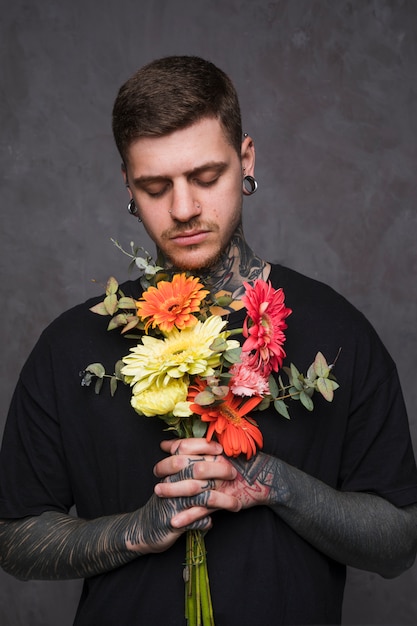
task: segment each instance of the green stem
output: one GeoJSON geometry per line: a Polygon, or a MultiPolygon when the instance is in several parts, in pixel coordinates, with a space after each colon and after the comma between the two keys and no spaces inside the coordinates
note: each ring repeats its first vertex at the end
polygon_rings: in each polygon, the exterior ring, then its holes
{"type": "Polygon", "coordinates": [[[203,619],[203,626],[214,626],[214,618],[212,605],[210,591],[209,580],[208,576],[207,561],[205,557],[203,564],[199,568],[200,577],[201,599],[201,603],[203,619]]]}
{"type": "Polygon", "coordinates": [[[186,535],[186,554],[185,577],[185,603],[186,609],[185,614],[188,626],[194,626],[196,623],[196,605],[193,593],[194,589],[194,580],[192,563],[193,541],[192,531],[188,531],[186,535]]]}
{"type": "Polygon", "coordinates": [[[236,329],[232,329],[228,330],[228,336],[230,337],[236,335],[241,335],[243,332],[243,328],[238,328],[236,329]]]}
{"type": "Polygon", "coordinates": [[[187,531],[186,547],[185,585],[186,595],[186,607],[185,612],[188,626],[214,626],[214,618],[211,598],[204,538],[202,531],[187,531]]]}

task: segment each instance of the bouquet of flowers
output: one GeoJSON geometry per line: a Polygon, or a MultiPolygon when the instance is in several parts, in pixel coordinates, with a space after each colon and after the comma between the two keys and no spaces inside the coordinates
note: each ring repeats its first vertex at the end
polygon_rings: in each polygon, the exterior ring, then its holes
{"type": "MultiPolygon", "coordinates": [[[[108,331],[119,327],[124,335],[137,337],[137,343],[116,364],[114,374],[108,375],[101,363],[90,363],[82,373],[82,384],[89,386],[94,380],[96,394],[100,392],[104,380],[108,377],[112,396],[116,392],[118,381],[131,386],[131,405],[139,415],[161,418],[179,437],[197,437],[216,438],[221,444],[226,455],[233,457],[244,454],[249,460],[263,444],[262,434],[251,414],[255,410],[264,410],[272,404],[282,416],[289,418],[288,400],[299,400],[309,411],[313,410],[313,394],[316,390],[330,402],[338,385],[324,356],[319,351],[305,376],[294,366],[283,367],[286,318],[293,312],[285,304],[283,289],[274,289],[270,283],[259,279],[252,285],[244,283],[245,293],[241,302],[247,311],[242,329],[230,330],[222,315],[232,303],[231,295],[224,292],[213,296],[199,279],[185,272],[169,275],[154,263],[149,254],[140,257],[132,242],[130,256],[143,273],[141,279],[143,292],[138,301],[124,295],[114,277],[108,279],[104,300],[91,309],[94,313],[111,316],[108,331]],[[243,334],[243,345],[231,337],[243,334]],[[286,375],[288,382],[283,382],[281,371],[286,375]]],[[[186,593],[186,615],[188,626],[214,626],[203,532],[195,530],[187,532],[186,562],[184,574],[186,593]]]]}

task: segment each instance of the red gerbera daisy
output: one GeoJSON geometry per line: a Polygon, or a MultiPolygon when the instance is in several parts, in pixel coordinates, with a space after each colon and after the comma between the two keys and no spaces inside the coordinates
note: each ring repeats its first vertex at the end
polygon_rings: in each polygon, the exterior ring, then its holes
{"type": "Polygon", "coordinates": [[[254,368],[261,370],[264,376],[268,376],[271,371],[278,371],[286,354],[282,346],[285,341],[284,331],[287,327],[285,320],[293,311],[286,307],[284,302],[285,296],[282,288],[275,290],[270,283],[259,279],[254,282],[253,288],[249,283],[244,283],[246,294],[241,298],[247,310],[247,316],[244,323],[243,334],[246,339],[242,347],[243,352],[251,353],[249,364],[254,368]]]}
{"type": "Polygon", "coordinates": [[[145,332],[151,325],[153,329],[157,326],[164,332],[170,332],[174,326],[180,329],[192,326],[198,321],[192,313],[199,311],[200,304],[209,293],[199,281],[199,279],[182,273],[174,275],[172,281],[159,281],[156,287],[151,286],[137,303],[137,314],[142,320],[149,318],[145,326],[145,332]]]}
{"type": "MultiPolygon", "coordinates": [[[[262,401],[262,397],[254,396],[243,402],[230,391],[221,402],[214,405],[204,406],[194,403],[190,407],[193,412],[201,416],[201,421],[209,423],[206,439],[210,442],[214,435],[222,446],[227,456],[236,457],[243,453],[248,460],[256,453],[257,447],[262,448],[263,442],[262,434],[254,419],[249,420],[244,417],[262,401]]],[[[202,381],[198,381],[196,385],[191,386],[188,398],[192,403],[197,394],[204,390],[206,386],[202,381]]]]}

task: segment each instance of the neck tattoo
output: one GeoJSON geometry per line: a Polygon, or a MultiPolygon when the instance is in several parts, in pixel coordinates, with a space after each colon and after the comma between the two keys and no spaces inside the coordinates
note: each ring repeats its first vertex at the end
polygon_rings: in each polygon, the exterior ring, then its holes
{"type": "MultiPolygon", "coordinates": [[[[244,292],[243,282],[248,282],[252,284],[256,279],[260,278],[267,279],[270,271],[270,264],[263,260],[255,254],[245,240],[241,223],[236,230],[226,249],[222,253],[217,261],[212,267],[194,272],[195,276],[197,274],[214,295],[222,290],[224,290],[231,293],[234,300],[240,300],[244,292]]],[[[164,258],[159,253],[158,258],[158,263],[168,268],[169,266],[164,258]]]]}

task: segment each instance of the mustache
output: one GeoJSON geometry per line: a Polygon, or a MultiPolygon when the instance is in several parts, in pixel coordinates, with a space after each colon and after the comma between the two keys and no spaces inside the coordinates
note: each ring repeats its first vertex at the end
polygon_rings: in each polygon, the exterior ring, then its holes
{"type": "Polygon", "coordinates": [[[185,232],[197,230],[207,231],[218,232],[219,228],[218,223],[211,221],[201,221],[197,218],[193,218],[187,222],[179,222],[171,228],[165,231],[162,235],[162,239],[170,239],[177,236],[181,235],[185,232]]]}

